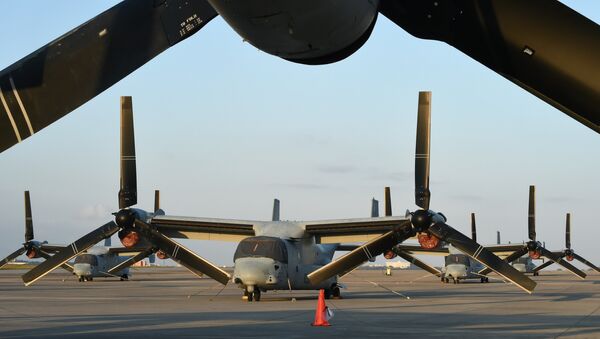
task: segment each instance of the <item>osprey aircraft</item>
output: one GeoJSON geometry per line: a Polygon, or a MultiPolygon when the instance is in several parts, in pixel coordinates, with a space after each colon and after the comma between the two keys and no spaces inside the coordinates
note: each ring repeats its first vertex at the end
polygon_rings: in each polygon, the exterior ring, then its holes
{"type": "MultiPolygon", "coordinates": [[[[600,272],[600,268],[599,268],[581,256],[576,254],[574,250],[571,247],[571,238],[570,240],[571,228],[570,226],[571,222],[571,214],[567,212],[566,217],[566,222],[565,245],[565,249],[561,251],[553,251],[554,255],[561,259],[565,259],[566,258],[569,262],[575,259],[586,265],[595,271],[600,272]]],[[[554,263],[553,261],[549,261],[533,269],[534,274],[538,274],[539,271],[545,268],[554,263]]]]}
{"type": "Polygon", "coordinates": [[[260,300],[261,293],[270,290],[294,289],[303,290],[325,289],[328,295],[339,295],[338,278],[379,255],[392,253],[393,247],[405,240],[417,236],[422,247],[433,248],[443,242],[451,244],[474,259],[489,267],[527,292],[531,293],[536,284],[486,249],[448,225],[444,216],[429,209],[429,196],[430,92],[421,92],[419,96],[417,142],[415,162],[416,204],[422,208],[402,217],[391,216],[371,218],[307,221],[280,221],[278,210],[274,210],[274,220],[262,221],[173,216],[167,215],[160,209],[156,209],[153,213],[130,207],[137,203],[137,186],[131,97],[121,98],[121,187],[119,193],[119,211],[114,213],[115,219],[80,238],[44,262],[23,275],[24,284],[29,285],[98,242],[116,233],[125,247],[147,248],[147,253],[160,252],[163,257],[171,258],[198,275],[204,274],[226,285],[230,280],[240,287],[249,301],[260,300]],[[234,270],[232,275],[177,243],[172,238],[236,241],[240,242],[234,254],[234,270]],[[351,251],[333,262],[334,253],[343,250],[351,251]],[[342,242],[366,242],[359,246],[344,246],[342,242]]]}
{"type": "MultiPolygon", "coordinates": [[[[122,280],[126,280],[130,277],[128,267],[138,261],[140,256],[143,258],[147,256],[143,251],[121,247],[111,247],[111,238],[106,238],[103,246],[95,246],[76,256],[72,265],[68,262],[63,263],[61,267],[78,277],[80,282],[93,280],[96,277],[118,277],[122,280]]],[[[54,254],[63,249],[66,245],[51,245],[46,241],[40,242],[34,240],[33,224],[30,192],[25,190],[25,242],[22,247],[8,256],[0,262],[0,268],[24,253],[30,259],[41,258],[48,259],[54,254]]],[[[154,256],[150,256],[151,263],[154,259],[154,256]]],[[[158,200],[158,191],[156,191],[156,197],[158,200]]]]}
{"type": "MultiPolygon", "coordinates": [[[[370,36],[380,14],[417,38],[443,41],[595,131],[600,131],[600,26],[556,0],[438,0],[432,1],[376,0],[125,0],[0,71],[0,152],[25,139],[84,104],[161,53],[198,32],[219,14],[243,39],[264,52],[291,62],[310,65],[328,64],[342,60],[359,50],[370,36]]],[[[204,62],[201,53],[184,62],[204,62]]],[[[400,70],[405,65],[389,65],[400,70]]]]}

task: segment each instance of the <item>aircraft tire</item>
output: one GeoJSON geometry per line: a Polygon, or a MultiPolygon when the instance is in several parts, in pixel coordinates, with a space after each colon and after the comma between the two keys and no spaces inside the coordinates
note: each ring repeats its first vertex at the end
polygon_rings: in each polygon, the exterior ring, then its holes
{"type": "Polygon", "coordinates": [[[253,291],[253,296],[254,298],[253,299],[257,302],[259,302],[261,298],[261,293],[259,289],[255,289],[254,293],[253,291]]]}

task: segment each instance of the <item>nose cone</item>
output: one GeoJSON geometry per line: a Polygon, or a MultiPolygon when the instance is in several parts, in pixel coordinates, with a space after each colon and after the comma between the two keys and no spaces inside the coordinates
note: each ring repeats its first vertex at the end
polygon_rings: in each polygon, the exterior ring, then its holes
{"type": "Polygon", "coordinates": [[[265,258],[240,258],[235,261],[235,265],[233,277],[234,282],[238,284],[259,286],[272,285],[277,283],[277,278],[275,274],[275,267],[274,269],[275,262],[273,259],[265,258]]]}
{"type": "Polygon", "coordinates": [[[90,264],[82,263],[75,263],[73,267],[73,273],[78,276],[91,276],[92,274],[92,268],[90,264]]]}
{"type": "Polygon", "coordinates": [[[447,265],[445,271],[445,275],[447,276],[451,276],[454,278],[466,278],[467,276],[467,270],[468,272],[466,265],[454,264],[450,265],[447,265]]]}

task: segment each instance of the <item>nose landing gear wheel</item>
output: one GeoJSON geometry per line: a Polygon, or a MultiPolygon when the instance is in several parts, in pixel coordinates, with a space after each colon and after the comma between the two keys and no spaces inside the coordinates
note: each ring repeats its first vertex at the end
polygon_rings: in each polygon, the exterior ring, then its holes
{"type": "Polygon", "coordinates": [[[254,297],[253,299],[257,302],[259,302],[261,298],[261,293],[259,289],[256,289],[253,293],[253,297],[254,297]]]}

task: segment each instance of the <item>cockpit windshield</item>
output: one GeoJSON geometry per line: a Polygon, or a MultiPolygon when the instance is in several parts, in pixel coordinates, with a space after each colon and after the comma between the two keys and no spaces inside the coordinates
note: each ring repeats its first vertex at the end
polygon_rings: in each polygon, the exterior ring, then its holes
{"type": "Polygon", "coordinates": [[[470,266],[470,261],[468,257],[468,256],[461,254],[451,254],[445,257],[445,263],[446,265],[457,264],[462,264],[468,266],[470,266]]]}
{"type": "Polygon", "coordinates": [[[263,257],[270,258],[283,263],[288,263],[288,258],[286,246],[283,240],[279,238],[262,236],[252,237],[244,239],[239,243],[234,256],[234,261],[239,258],[254,257],[263,257]]]}
{"type": "Polygon", "coordinates": [[[527,256],[523,257],[518,258],[516,261],[512,262],[514,263],[521,264],[527,264],[529,259],[529,257],[527,256]]]}
{"type": "Polygon", "coordinates": [[[93,266],[97,266],[98,264],[97,258],[95,255],[89,254],[81,254],[76,257],[74,261],[75,264],[81,263],[84,264],[89,264],[93,266]]]}

